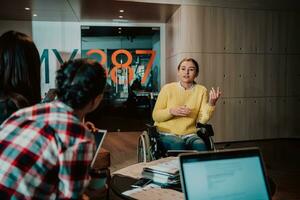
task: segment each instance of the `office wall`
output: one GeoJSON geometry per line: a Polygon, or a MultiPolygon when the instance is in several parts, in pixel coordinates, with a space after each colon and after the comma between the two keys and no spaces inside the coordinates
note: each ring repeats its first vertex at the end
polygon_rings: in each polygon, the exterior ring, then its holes
{"type": "Polygon", "coordinates": [[[81,57],[81,24],[78,22],[58,22],[36,21],[32,21],[32,27],[33,39],[42,57],[43,53],[49,59],[42,59],[41,72],[41,83],[42,95],[50,89],[55,87],[55,74],[60,65],[61,65],[57,56],[59,56],[63,61],[67,61],[73,53],[76,53],[75,58],[81,57]],[[55,55],[54,51],[57,51],[59,55],[55,55]],[[45,80],[48,79],[49,81],[45,80]]]}
{"type": "Polygon", "coordinates": [[[215,114],[210,122],[214,125],[216,141],[230,141],[275,138],[300,137],[300,128],[297,124],[300,120],[300,63],[300,14],[295,12],[213,7],[194,6],[182,5],[169,20],[166,27],[166,64],[166,82],[177,81],[176,69],[178,62],[184,57],[193,57],[200,63],[200,76],[197,81],[208,88],[220,86],[223,92],[222,97],[218,102],[215,114]]]}

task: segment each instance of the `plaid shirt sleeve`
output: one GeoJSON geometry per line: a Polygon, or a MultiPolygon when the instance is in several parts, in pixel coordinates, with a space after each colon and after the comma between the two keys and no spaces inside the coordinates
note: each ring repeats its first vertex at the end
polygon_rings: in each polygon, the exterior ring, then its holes
{"type": "Polygon", "coordinates": [[[94,144],[90,141],[86,141],[84,142],[78,143],[68,148],[63,152],[59,156],[59,165],[60,165],[58,177],[59,178],[58,193],[59,191],[58,198],[61,199],[77,199],[81,197],[83,190],[88,184],[90,179],[89,173],[89,166],[93,157],[94,148],[94,144]]]}
{"type": "Polygon", "coordinates": [[[1,167],[0,174],[0,199],[77,199],[81,198],[82,192],[89,182],[90,178],[88,173],[95,149],[95,145],[93,136],[80,122],[73,114],[72,109],[59,102],[54,102],[47,104],[42,104],[20,110],[14,114],[0,126],[0,163],[1,167]]]}

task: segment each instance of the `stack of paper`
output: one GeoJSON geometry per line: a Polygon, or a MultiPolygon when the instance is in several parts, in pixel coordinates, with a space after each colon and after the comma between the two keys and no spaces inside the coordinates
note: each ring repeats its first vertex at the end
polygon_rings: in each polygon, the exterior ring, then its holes
{"type": "Polygon", "coordinates": [[[153,180],[153,182],[161,184],[177,184],[180,182],[179,169],[179,162],[178,158],[173,158],[175,159],[165,161],[152,166],[150,166],[143,168],[142,176],[153,180]]]}

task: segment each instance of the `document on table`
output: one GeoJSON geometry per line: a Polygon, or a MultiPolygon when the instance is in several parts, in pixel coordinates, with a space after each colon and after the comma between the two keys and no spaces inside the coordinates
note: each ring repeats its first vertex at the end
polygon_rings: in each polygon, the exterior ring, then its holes
{"type": "Polygon", "coordinates": [[[184,198],[183,193],[175,190],[163,188],[155,184],[150,184],[142,188],[137,188],[123,192],[122,194],[136,199],[151,200],[162,200],[160,199],[169,200],[183,200],[184,198]]]}
{"type": "Polygon", "coordinates": [[[147,163],[137,163],[139,164],[135,164],[124,168],[119,170],[112,173],[112,175],[117,174],[121,174],[121,175],[130,177],[138,179],[141,178],[141,174],[143,170],[144,167],[147,166],[147,163]]]}
{"type": "Polygon", "coordinates": [[[166,160],[154,165],[149,166],[144,168],[144,170],[151,171],[155,173],[159,173],[169,175],[174,175],[179,173],[179,162],[178,158],[171,158],[173,159],[166,160]]]}

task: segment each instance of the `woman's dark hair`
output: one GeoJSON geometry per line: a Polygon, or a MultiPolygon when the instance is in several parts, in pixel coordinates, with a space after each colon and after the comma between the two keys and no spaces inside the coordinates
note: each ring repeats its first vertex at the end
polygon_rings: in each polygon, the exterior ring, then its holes
{"type": "Polygon", "coordinates": [[[89,103],[89,102],[100,94],[102,94],[106,83],[106,75],[103,67],[97,62],[86,59],[76,59],[76,60],[65,62],[57,72],[56,80],[57,90],[57,95],[59,100],[60,100],[74,109],[80,109],[89,103]]]}
{"type": "Polygon", "coordinates": [[[10,98],[15,101],[17,106],[23,104],[24,100],[26,100],[30,106],[37,103],[41,100],[40,73],[40,58],[39,53],[35,45],[30,37],[22,33],[14,31],[9,31],[0,36],[0,89],[2,98],[10,98]],[[18,102],[20,100],[23,102],[18,102]]]}
{"type": "Polygon", "coordinates": [[[180,62],[177,68],[179,70],[181,65],[183,62],[188,61],[193,62],[194,66],[195,64],[196,69],[196,73],[198,76],[199,72],[199,65],[197,61],[195,59],[191,58],[183,58],[180,62]]]}

